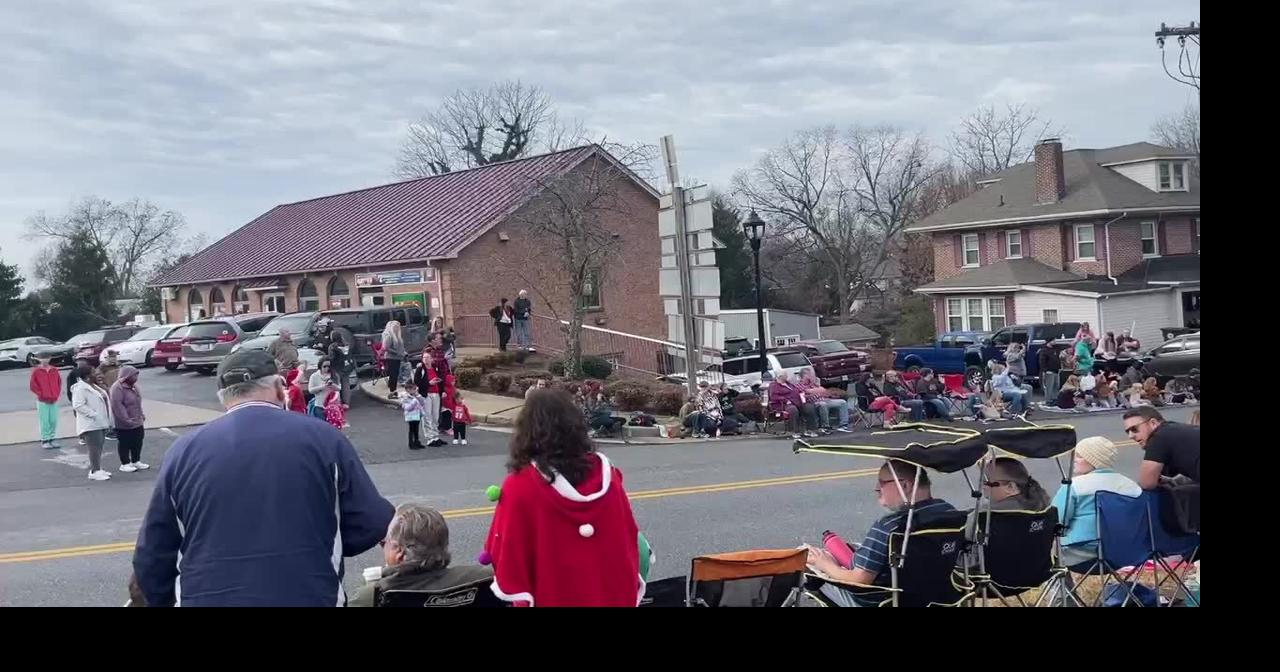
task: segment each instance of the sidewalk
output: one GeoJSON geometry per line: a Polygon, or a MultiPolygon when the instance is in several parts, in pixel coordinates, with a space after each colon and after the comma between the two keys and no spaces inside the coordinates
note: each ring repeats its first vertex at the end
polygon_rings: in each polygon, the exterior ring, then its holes
{"type": "MultiPolygon", "coordinates": [[[[475,421],[481,424],[508,426],[513,424],[523,405],[522,399],[489,394],[467,390],[465,394],[465,401],[475,421]]],[[[388,391],[385,378],[374,381],[363,381],[359,388],[372,399],[392,407],[399,408],[399,401],[387,399],[388,391]]]]}
{"type": "MultiPolygon", "coordinates": [[[[145,425],[147,429],[205,424],[223,414],[216,411],[148,399],[144,399],[143,408],[147,418],[145,425]]],[[[37,411],[33,409],[28,411],[16,411],[0,414],[0,445],[8,445],[40,441],[39,423],[37,411]]],[[[70,439],[76,437],[74,416],[70,406],[64,403],[59,405],[59,418],[57,439],[70,439]]]]}

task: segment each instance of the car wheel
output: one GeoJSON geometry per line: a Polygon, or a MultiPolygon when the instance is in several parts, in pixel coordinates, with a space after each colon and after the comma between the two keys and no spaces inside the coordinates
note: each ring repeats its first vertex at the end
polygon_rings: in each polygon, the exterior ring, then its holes
{"type": "Polygon", "coordinates": [[[985,373],[980,367],[974,366],[968,366],[965,372],[965,383],[972,389],[981,389],[985,379],[985,373]]]}
{"type": "Polygon", "coordinates": [[[34,355],[30,353],[26,359],[28,366],[33,368],[38,365],[38,361],[34,355]]]}
{"type": "Polygon", "coordinates": [[[164,367],[166,371],[177,371],[180,365],[175,363],[165,363],[164,367]]]}
{"type": "Polygon", "coordinates": [[[143,365],[145,367],[149,367],[153,366],[152,355],[153,357],[153,350],[149,350],[144,354],[143,365]]]}
{"type": "Polygon", "coordinates": [[[216,367],[202,366],[204,367],[198,367],[197,370],[201,375],[213,375],[215,371],[216,367]]]}

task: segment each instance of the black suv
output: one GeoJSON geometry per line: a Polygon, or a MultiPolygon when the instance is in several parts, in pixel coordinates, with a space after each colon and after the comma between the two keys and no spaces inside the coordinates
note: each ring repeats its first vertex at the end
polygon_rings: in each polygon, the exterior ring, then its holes
{"type": "Polygon", "coordinates": [[[381,335],[388,321],[395,320],[401,324],[406,351],[411,357],[419,355],[425,348],[429,331],[428,317],[417,306],[376,306],[345,309],[324,310],[318,314],[321,319],[328,318],[332,323],[332,329],[336,332],[343,332],[351,346],[350,357],[358,369],[372,365],[374,361],[373,343],[381,343],[381,335]]]}

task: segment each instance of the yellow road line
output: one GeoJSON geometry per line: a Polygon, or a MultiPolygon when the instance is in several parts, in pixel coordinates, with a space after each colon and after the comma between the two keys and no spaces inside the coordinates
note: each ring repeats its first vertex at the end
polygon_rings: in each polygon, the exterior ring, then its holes
{"type": "MultiPolygon", "coordinates": [[[[716,484],[677,487],[633,492],[629,494],[630,499],[639,500],[698,494],[709,494],[756,488],[802,484],[860,477],[877,473],[878,469],[872,468],[790,476],[716,484]]],[[[0,554],[0,564],[29,562],[125,552],[131,552],[135,545],[132,541],[119,543],[4,554],[0,554]]],[[[441,513],[447,519],[452,519],[487,515],[493,512],[494,506],[483,506],[448,510],[441,513]]]]}

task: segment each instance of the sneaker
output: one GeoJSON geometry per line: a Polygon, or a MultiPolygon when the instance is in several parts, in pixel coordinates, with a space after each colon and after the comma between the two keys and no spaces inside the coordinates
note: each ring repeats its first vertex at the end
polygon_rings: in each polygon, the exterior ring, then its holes
{"type": "Polygon", "coordinates": [[[393,391],[387,395],[387,399],[391,399],[393,400],[398,398],[398,393],[393,391]]]}
{"type": "Polygon", "coordinates": [[[806,438],[817,438],[819,435],[815,432],[811,431],[807,431],[802,434],[806,438]]]}
{"type": "Polygon", "coordinates": [[[89,480],[101,481],[110,480],[110,474],[102,470],[89,472],[88,477],[89,480]]]}
{"type": "Polygon", "coordinates": [[[425,448],[424,444],[418,443],[414,444],[409,444],[409,450],[420,450],[425,448]]]}
{"type": "Polygon", "coordinates": [[[847,426],[836,427],[837,432],[847,433],[851,433],[853,430],[847,426]]]}
{"type": "Polygon", "coordinates": [[[150,465],[146,463],[138,462],[134,462],[133,465],[138,471],[150,469],[150,465]]]}
{"type": "Polygon", "coordinates": [[[460,440],[458,439],[453,439],[452,441],[452,445],[459,445],[460,440]]]}
{"type": "Polygon", "coordinates": [[[51,442],[46,441],[42,441],[44,442],[41,442],[41,448],[44,449],[51,449],[54,447],[51,442]]]}
{"type": "Polygon", "coordinates": [[[438,438],[433,440],[427,444],[430,447],[441,447],[447,444],[441,439],[438,438]]]}
{"type": "Polygon", "coordinates": [[[467,439],[461,439],[461,445],[466,445],[468,444],[467,439]]]}
{"type": "Polygon", "coordinates": [[[81,438],[82,439],[78,439],[78,445],[82,446],[86,445],[86,444],[85,440],[81,438]]]}
{"type": "Polygon", "coordinates": [[[119,472],[129,473],[137,472],[137,468],[131,464],[122,464],[119,468],[119,472]]]}
{"type": "Polygon", "coordinates": [[[50,442],[48,447],[52,449],[61,449],[61,444],[57,441],[55,440],[50,442]]]}
{"type": "Polygon", "coordinates": [[[794,433],[790,435],[793,440],[798,440],[802,438],[801,434],[798,434],[794,433]]]}
{"type": "Polygon", "coordinates": [[[351,427],[350,423],[344,423],[343,428],[344,429],[348,429],[351,427]]]}
{"type": "Polygon", "coordinates": [[[107,440],[114,441],[118,441],[118,439],[116,435],[112,434],[108,434],[104,436],[107,440]]]}

